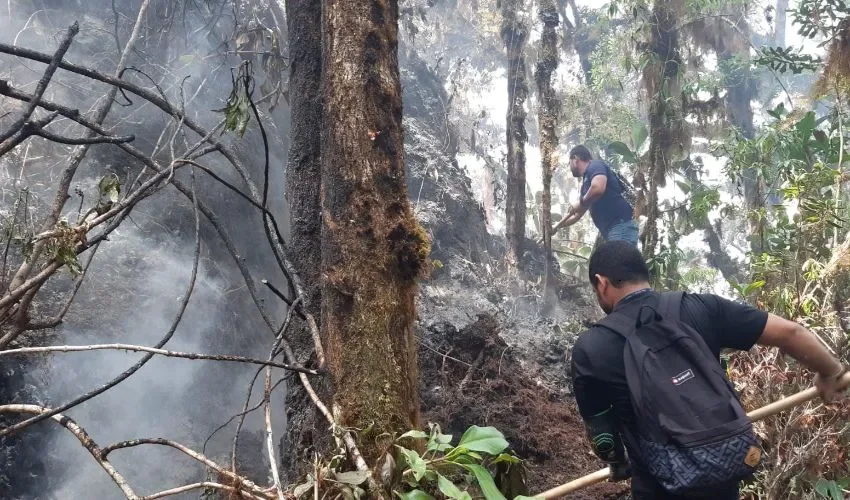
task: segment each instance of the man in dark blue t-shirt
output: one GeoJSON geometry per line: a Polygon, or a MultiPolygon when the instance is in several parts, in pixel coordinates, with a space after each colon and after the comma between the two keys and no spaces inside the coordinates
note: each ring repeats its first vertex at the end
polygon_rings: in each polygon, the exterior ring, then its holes
{"type": "Polygon", "coordinates": [[[553,235],[561,228],[575,224],[589,209],[594,223],[606,241],[625,240],[636,246],[638,241],[638,228],[633,218],[633,208],[622,195],[623,187],[605,162],[601,160],[594,160],[589,150],[583,144],[573,148],[569,154],[571,172],[574,176],[583,178],[578,204],[571,206],[567,214],[553,228],[553,235]]]}

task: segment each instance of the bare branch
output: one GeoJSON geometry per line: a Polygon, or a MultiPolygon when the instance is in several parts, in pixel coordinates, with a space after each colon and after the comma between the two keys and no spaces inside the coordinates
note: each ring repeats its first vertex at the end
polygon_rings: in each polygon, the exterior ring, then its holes
{"type": "Polygon", "coordinates": [[[58,114],[54,112],[42,119],[35,121],[28,121],[26,122],[16,130],[10,138],[0,144],[0,156],[4,155],[8,152],[15,148],[36,132],[53,121],[58,114]]]}
{"type": "MultiPolygon", "coordinates": [[[[147,353],[142,359],[110,382],[59,407],[0,430],[0,437],[14,433],[31,425],[89,400],[119,384],[128,378],[145,365],[155,354],[147,353]]],[[[194,190],[194,174],[192,178],[193,183],[191,193],[194,206],[195,232],[195,244],[193,262],[190,280],[185,294],[181,299],[179,310],[169,330],[163,338],[156,344],[155,348],[161,348],[171,339],[181,321],[194,288],[197,275],[200,255],[200,222],[197,197],[194,190]]]]}
{"type": "Polygon", "coordinates": [[[250,490],[253,494],[262,498],[274,498],[252,482],[228,470],[201,454],[177,442],[161,438],[142,438],[122,442],[107,446],[102,449],[101,456],[104,460],[113,451],[149,444],[165,446],[173,448],[183,453],[193,459],[216,471],[219,474],[227,477],[237,483],[239,488],[244,488],[250,490]]]}
{"type": "Polygon", "coordinates": [[[69,48],[73,39],[79,33],[79,24],[75,22],[69,28],[59,47],[52,57],[47,61],[48,65],[43,75],[37,85],[34,94],[35,99],[28,105],[22,117],[17,120],[8,131],[0,134],[0,144],[17,132],[30,118],[36,109],[38,100],[42,97],[48,85],[66,52],[69,48]]]}
{"type": "Polygon", "coordinates": [[[218,355],[173,351],[131,344],[114,343],[116,344],[68,345],[33,347],[28,347],[4,350],[0,350],[0,355],[29,354],[60,352],[64,353],[71,352],[82,352],[104,350],[115,350],[139,352],[145,352],[170,357],[194,360],[202,360],[236,362],[266,366],[270,368],[278,368],[311,375],[321,375],[317,370],[292,365],[233,355],[218,355]]]}
{"type": "Polygon", "coordinates": [[[57,143],[69,145],[83,145],[106,144],[113,144],[131,142],[135,140],[135,135],[119,136],[85,137],[77,138],[71,138],[57,135],[47,131],[40,127],[29,125],[24,128],[32,127],[31,135],[36,135],[57,143]]]}
{"type": "Polygon", "coordinates": [[[269,459],[269,465],[275,489],[276,488],[278,500],[284,500],[284,495],[279,473],[274,443],[271,415],[271,394],[272,384],[271,380],[272,370],[268,366],[265,371],[264,411],[265,423],[266,446],[269,459]]]}
{"type": "MultiPolygon", "coordinates": [[[[84,429],[83,429],[72,419],[59,413],[53,413],[50,418],[64,427],[74,435],[122,491],[125,497],[130,500],[135,500],[139,499],[123,477],[108,461],[98,445],[94,442],[84,429]]],[[[11,405],[0,405],[0,413],[17,413],[41,415],[47,415],[50,411],[46,408],[34,405],[16,404],[11,405]]]]}
{"type": "MultiPolygon", "coordinates": [[[[88,145],[83,145],[75,148],[69,159],[68,164],[61,175],[51,208],[50,214],[44,224],[45,228],[53,227],[59,220],[61,212],[68,198],[68,191],[78,168],[88,152],[88,145]]],[[[135,47],[151,0],[142,0],[132,32],[121,54],[116,70],[118,76],[123,71],[128,57],[135,47]]],[[[22,263],[12,280],[9,289],[14,289],[30,276],[33,266],[38,260],[44,248],[45,242],[36,242],[30,256],[22,263]]],[[[96,111],[94,122],[98,124],[102,124],[109,112],[118,89],[112,86],[105,96],[105,100],[96,111]]],[[[36,94],[30,103],[30,107],[37,106],[41,96],[36,94]]],[[[58,66],[63,66],[60,56],[58,66]]],[[[94,135],[94,131],[90,131],[90,136],[94,135]]]]}
{"type": "MultiPolygon", "coordinates": [[[[237,468],[236,464],[239,438],[242,427],[244,425],[245,417],[248,413],[248,407],[254,386],[261,370],[258,370],[250,382],[248,389],[248,394],[242,411],[238,416],[240,419],[235,432],[232,447],[232,468],[235,473],[237,468]]],[[[291,321],[293,311],[297,311],[296,310],[301,298],[297,298],[294,303],[294,307],[290,307],[284,322],[276,335],[275,341],[270,351],[268,359],[270,361],[274,359],[279,353],[279,347],[287,331],[291,321]]],[[[262,402],[267,404],[270,397],[270,391],[267,386],[262,402]]]]}
{"type": "MultiPolygon", "coordinates": [[[[59,64],[61,68],[114,86],[120,89],[128,91],[152,103],[166,113],[184,120],[186,126],[201,136],[206,138],[234,167],[246,183],[255,202],[261,199],[259,191],[248,175],[246,170],[237,157],[228,147],[213,138],[211,134],[193,120],[163,98],[148,90],[115,77],[109,77],[92,69],[69,63],[63,61],[59,64]]],[[[271,217],[264,217],[265,225],[273,224],[276,238],[270,238],[273,252],[281,265],[281,269],[286,275],[298,295],[304,296],[303,287],[286,256],[286,245],[282,235],[271,217]]],[[[40,52],[0,43],[0,53],[5,53],[32,60],[41,61],[50,57],[40,52]]],[[[317,329],[313,328],[315,321],[308,321],[313,335],[318,336],[317,329]]],[[[320,352],[318,357],[320,361],[320,368],[324,363],[324,355],[320,352]]]]}

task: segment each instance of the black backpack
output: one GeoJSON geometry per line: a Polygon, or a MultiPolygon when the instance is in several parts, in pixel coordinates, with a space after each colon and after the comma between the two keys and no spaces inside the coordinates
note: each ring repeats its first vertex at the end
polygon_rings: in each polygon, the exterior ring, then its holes
{"type": "Polygon", "coordinates": [[[740,403],[732,385],[726,378],[718,361],[700,335],[690,326],[680,321],[680,311],[684,294],[680,292],[661,293],[658,309],[645,305],[640,308],[637,321],[619,313],[612,313],[599,323],[625,338],[624,358],[626,376],[638,431],[639,452],[651,475],[671,494],[692,493],[701,488],[751,477],[760,461],[761,450],[750,420],[740,403]]]}
{"type": "Polygon", "coordinates": [[[606,165],[610,173],[617,179],[619,186],[619,192],[628,203],[633,207],[635,207],[637,202],[637,195],[634,188],[617,169],[614,168],[606,162],[606,165]]]}

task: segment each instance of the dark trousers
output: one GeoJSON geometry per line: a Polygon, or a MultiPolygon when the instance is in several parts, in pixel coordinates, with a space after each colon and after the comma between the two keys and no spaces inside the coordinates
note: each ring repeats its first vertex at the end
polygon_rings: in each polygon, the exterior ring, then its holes
{"type": "Polygon", "coordinates": [[[729,483],[704,489],[697,495],[691,495],[683,496],[670,494],[663,490],[663,488],[650,478],[643,477],[639,475],[634,475],[631,481],[632,496],[633,500],[692,500],[696,499],[715,500],[739,500],[739,489],[738,482],[729,483]]]}

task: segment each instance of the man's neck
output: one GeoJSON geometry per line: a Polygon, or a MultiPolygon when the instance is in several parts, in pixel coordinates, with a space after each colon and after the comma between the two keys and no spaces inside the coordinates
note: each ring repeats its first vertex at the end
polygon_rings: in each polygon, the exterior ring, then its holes
{"type": "Polygon", "coordinates": [[[618,290],[618,296],[615,301],[615,306],[624,298],[636,292],[647,289],[651,288],[649,282],[642,282],[640,283],[629,283],[625,284],[620,288],[618,290]]]}

